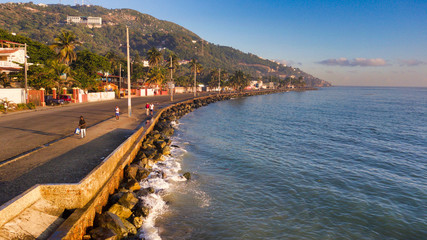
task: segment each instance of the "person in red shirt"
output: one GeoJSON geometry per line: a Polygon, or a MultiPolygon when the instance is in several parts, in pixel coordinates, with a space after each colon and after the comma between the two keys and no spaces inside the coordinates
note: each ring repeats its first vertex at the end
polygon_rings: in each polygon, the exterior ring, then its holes
{"type": "Polygon", "coordinates": [[[149,116],[150,104],[148,103],[146,103],[145,107],[146,111],[146,115],[149,116]]]}

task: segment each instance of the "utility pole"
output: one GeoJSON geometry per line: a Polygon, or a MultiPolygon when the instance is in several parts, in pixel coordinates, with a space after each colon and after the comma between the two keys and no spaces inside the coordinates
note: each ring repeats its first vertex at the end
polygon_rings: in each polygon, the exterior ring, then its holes
{"type": "Polygon", "coordinates": [[[196,76],[197,72],[196,74],[197,64],[195,60],[194,67],[194,97],[198,96],[197,95],[196,78],[196,76]]]}
{"type": "Polygon", "coordinates": [[[126,27],[127,41],[127,65],[128,77],[127,75],[128,81],[128,116],[131,117],[131,91],[130,74],[130,60],[129,43],[129,34],[128,27],[126,27]]]}
{"type": "Polygon", "coordinates": [[[220,80],[221,82],[220,78],[220,74],[221,70],[220,68],[218,69],[219,77],[218,87],[219,89],[219,96],[221,92],[220,80]]]}
{"type": "Polygon", "coordinates": [[[25,95],[26,103],[29,103],[28,93],[28,89],[27,72],[27,45],[25,42],[24,48],[25,46],[24,55],[24,70],[25,74],[24,72],[25,84],[25,95]]]}
{"type": "Polygon", "coordinates": [[[174,88],[173,79],[172,73],[173,75],[173,67],[172,63],[173,59],[172,58],[172,53],[170,56],[170,88],[171,100],[172,103],[173,99],[173,92],[174,88]]]}
{"type": "Polygon", "coordinates": [[[120,63],[119,70],[119,85],[118,83],[119,87],[119,99],[121,99],[121,65],[120,63]]]}

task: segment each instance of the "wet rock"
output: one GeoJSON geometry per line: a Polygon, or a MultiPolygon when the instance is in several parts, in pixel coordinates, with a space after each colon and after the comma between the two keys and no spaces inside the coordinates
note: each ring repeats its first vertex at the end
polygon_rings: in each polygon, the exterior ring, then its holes
{"type": "Polygon", "coordinates": [[[130,166],[127,166],[124,172],[125,172],[125,177],[128,178],[135,178],[137,174],[138,168],[139,166],[135,164],[131,164],[130,166]]]}
{"type": "Polygon", "coordinates": [[[137,200],[136,195],[135,193],[127,192],[129,193],[125,193],[118,201],[119,204],[129,209],[132,209],[138,202],[138,198],[137,200]]]}
{"type": "Polygon", "coordinates": [[[174,129],[171,127],[166,128],[162,129],[161,134],[164,136],[168,137],[173,135],[174,133],[174,129]]]}
{"type": "Polygon", "coordinates": [[[148,169],[144,168],[140,167],[142,168],[139,168],[137,173],[136,178],[137,181],[141,181],[146,178],[147,178],[150,173],[150,171],[148,169]]]}
{"type": "Polygon", "coordinates": [[[165,160],[164,156],[160,153],[161,154],[157,154],[154,158],[153,156],[153,160],[157,162],[158,161],[164,161],[165,160]]]}
{"type": "Polygon", "coordinates": [[[148,216],[150,212],[150,209],[144,205],[144,204],[141,200],[135,207],[133,210],[133,213],[135,217],[140,217],[144,218],[148,216]]]}
{"type": "Polygon", "coordinates": [[[111,230],[121,238],[122,237],[126,237],[128,234],[128,230],[126,226],[124,224],[121,218],[115,214],[111,212],[105,212],[97,218],[98,222],[98,226],[109,229],[111,230]]]}
{"type": "Polygon", "coordinates": [[[123,223],[127,230],[128,234],[132,234],[133,235],[137,234],[137,230],[135,226],[131,223],[129,221],[125,220],[122,219],[123,223]]]}
{"type": "Polygon", "coordinates": [[[118,234],[116,234],[113,230],[106,228],[102,227],[98,227],[90,231],[90,233],[91,239],[98,240],[118,240],[119,238],[118,234]]]}
{"type": "Polygon", "coordinates": [[[128,189],[133,192],[140,190],[141,187],[140,186],[138,181],[134,179],[130,179],[125,185],[125,188],[128,189]]]}
{"type": "Polygon", "coordinates": [[[142,217],[134,217],[132,220],[133,225],[138,229],[142,227],[143,223],[143,221],[144,221],[142,217]]]}
{"type": "Polygon", "coordinates": [[[169,146],[167,146],[162,149],[162,154],[165,155],[170,155],[171,154],[171,150],[169,146]]]}
{"type": "Polygon", "coordinates": [[[107,210],[109,208],[118,202],[119,200],[126,192],[118,192],[114,194],[109,197],[108,202],[106,206],[107,210]]]}
{"type": "Polygon", "coordinates": [[[191,178],[191,174],[188,172],[187,172],[182,175],[188,180],[192,179],[191,178]]]}
{"type": "Polygon", "coordinates": [[[136,192],[136,196],[139,198],[140,197],[144,197],[148,195],[149,193],[150,195],[150,191],[147,189],[142,189],[136,192]]]}
{"type": "Polygon", "coordinates": [[[115,204],[107,211],[114,214],[119,217],[123,219],[125,219],[129,218],[132,214],[132,213],[131,209],[125,207],[119,204],[115,204]]]}
{"type": "Polygon", "coordinates": [[[167,144],[165,141],[161,140],[154,142],[154,144],[156,147],[158,151],[161,151],[165,146],[166,148],[167,144]]]}

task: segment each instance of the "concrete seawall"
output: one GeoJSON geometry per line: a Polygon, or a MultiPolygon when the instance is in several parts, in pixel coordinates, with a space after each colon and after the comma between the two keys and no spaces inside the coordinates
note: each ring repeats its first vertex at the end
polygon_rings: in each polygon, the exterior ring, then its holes
{"type": "MultiPolygon", "coordinates": [[[[82,239],[86,231],[86,228],[92,226],[96,213],[100,213],[107,202],[109,197],[118,187],[123,178],[125,167],[130,164],[135,157],[144,139],[153,129],[162,113],[176,105],[192,103],[196,100],[190,100],[166,107],[157,112],[150,124],[146,129],[141,124],[138,130],[109,155],[105,160],[88,174],[83,180],[76,184],[59,184],[37,185],[28,190],[0,207],[0,239],[20,239],[26,237],[41,239],[82,239]],[[37,222],[37,225],[31,224],[27,224],[37,222]]],[[[270,91],[266,92],[259,92],[231,94],[226,94],[230,97],[248,96],[273,93],[282,91],[270,91]]],[[[215,96],[209,96],[197,99],[200,100],[211,98],[215,98],[215,96]]]]}

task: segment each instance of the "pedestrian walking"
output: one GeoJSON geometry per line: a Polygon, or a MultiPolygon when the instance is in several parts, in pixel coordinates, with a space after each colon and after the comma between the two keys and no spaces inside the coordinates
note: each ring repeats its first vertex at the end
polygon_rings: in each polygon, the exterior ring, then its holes
{"type": "Polygon", "coordinates": [[[79,125],[81,138],[84,138],[86,135],[86,123],[83,117],[84,116],[80,116],[79,125]]]}
{"type": "Polygon", "coordinates": [[[149,116],[150,106],[149,102],[148,104],[147,102],[145,106],[146,110],[146,115],[149,116]]]}
{"type": "Polygon", "coordinates": [[[150,109],[150,113],[152,117],[154,114],[154,103],[151,103],[149,107],[150,109]]]}
{"type": "Polygon", "coordinates": [[[7,101],[2,102],[4,103],[5,114],[6,113],[7,115],[8,107],[7,101]]]}
{"type": "Polygon", "coordinates": [[[118,106],[116,104],[115,110],[115,114],[116,120],[120,120],[119,119],[120,110],[118,106]]]}

